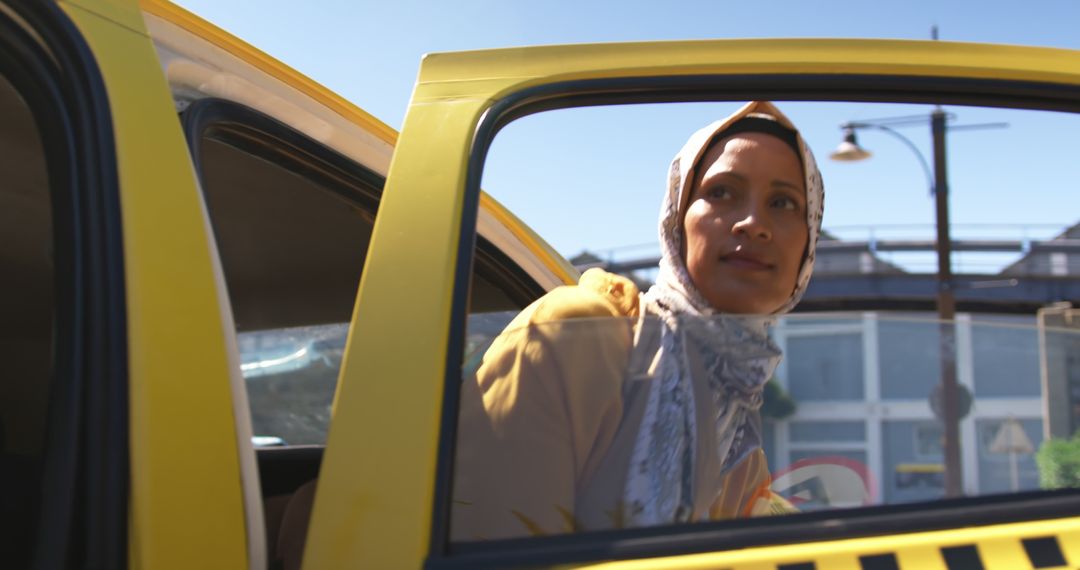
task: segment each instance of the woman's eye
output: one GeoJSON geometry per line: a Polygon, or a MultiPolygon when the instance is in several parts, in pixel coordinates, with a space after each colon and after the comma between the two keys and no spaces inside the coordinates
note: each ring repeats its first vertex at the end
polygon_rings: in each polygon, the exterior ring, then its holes
{"type": "Polygon", "coordinates": [[[799,206],[797,202],[792,198],[784,196],[785,197],[778,197],[773,200],[773,206],[779,208],[789,210],[798,210],[799,206]]]}
{"type": "Polygon", "coordinates": [[[725,186],[714,186],[707,191],[707,196],[711,199],[726,199],[730,197],[731,193],[730,189],[725,186]]]}

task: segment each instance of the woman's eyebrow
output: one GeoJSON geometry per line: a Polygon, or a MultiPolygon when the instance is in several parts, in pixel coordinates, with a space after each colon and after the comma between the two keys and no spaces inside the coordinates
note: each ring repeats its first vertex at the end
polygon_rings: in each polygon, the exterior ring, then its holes
{"type": "Polygon", "coordinates": [[[798,185],[787,181],[781,180],[774,180],[771,185],[776,188],[784,188],[792,190],[798,192],[806,192],[798,185]]]}
{"type": "Polygon", "coordinates": [[[739,184],[745,184],[747,179],[745,176],[729,170],[717,171],[713,171],[706,169],[699,174],[695,175],[696,180],[695,185],[699,187],[703,190],[720,180],[733,180],[739,184]]]}
{"type": "Polygon", "coordinates": [[[730,170],[724,170],[716,171],[706,170],[703,178],[711,178],[720,177],[720,176],[733,178],[744,183],[747,179],[745,176],[737,172],[730,170]]]}

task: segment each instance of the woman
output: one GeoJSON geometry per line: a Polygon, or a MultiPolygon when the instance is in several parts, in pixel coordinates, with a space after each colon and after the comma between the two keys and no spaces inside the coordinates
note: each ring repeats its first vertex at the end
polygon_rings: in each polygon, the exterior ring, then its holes
{"type": "Polygon", "coordinates": [[[760,408],[763,390],[781,355],[766,333],[771,317],[788,311],[799,301],[809,281],[822,213],[823,188],[814,158],[787,118],[768,102],[752,102],[731,116],[695,133],[672,162],[660,218],[661,263],[657,284],[642,296],[629,280],[597,270],[586,271],[577,286],[557,288],[521,312],[489,348],[476,375],[463,383],[455,473],[451,539],[473,540],[676,523],[783,512],[791,507],[769,490],[770,478],[761,447],[760,408]]]}

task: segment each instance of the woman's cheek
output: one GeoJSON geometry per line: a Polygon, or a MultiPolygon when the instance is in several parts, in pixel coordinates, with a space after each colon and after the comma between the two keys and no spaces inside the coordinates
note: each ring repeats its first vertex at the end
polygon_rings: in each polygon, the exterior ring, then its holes
{"type": "Polygon", "coordinates": [[[808,230],[804,223],[800,225],[784,236],[784,242],[783,253],[785,260],[785,275],[792,283],[793,288],[803,261],[808,241],[808,230]]]}
{"type": "Polygon", "coordinates": [[[699,282],[702,278],[706,259],[708,255],[709,243],[708,234],[705,227],[706,221],[701,217],[699,209],[691,208],[687,213],[685,220],[684,227],[686,234],[686,249],[685,262],[692,281],[700,289],[703,284],[699,282]]]}

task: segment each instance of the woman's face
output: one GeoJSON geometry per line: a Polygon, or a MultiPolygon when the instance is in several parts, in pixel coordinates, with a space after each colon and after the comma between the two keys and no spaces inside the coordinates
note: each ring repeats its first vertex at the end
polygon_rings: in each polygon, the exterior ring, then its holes
{"type": "Polygon", "coordinates": [[[684,237],[683,257],[693,284],[715,310],[726,313],[769,314],[780,308],[792,296],[808,239],[805,180],[800,162],[792,148],[778,138],[766,134],[749,132],[737,134],[720,140],[709,148],[697,166],[683,220],[684,237]]]}

